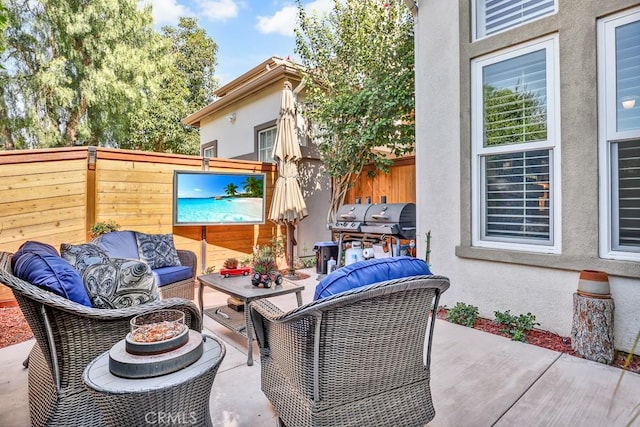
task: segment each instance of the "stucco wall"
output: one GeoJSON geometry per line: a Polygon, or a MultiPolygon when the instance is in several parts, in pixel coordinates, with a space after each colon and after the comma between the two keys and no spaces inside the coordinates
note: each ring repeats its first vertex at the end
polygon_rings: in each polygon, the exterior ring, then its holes
{"type": "MultiPolygon", "coordinates": [[[[230,106],[211,118],[202,119],[200,130],[200,143],[205,143],[218,140],[218,157],[225,158],[233,158],[255,152],[255,146],[254,127],[278,119],[282,87],[274,87],[267,89],[245,99],[241,102],[230,106]],[[230,122],[226,117],[233,112],[236,116],[235,122],[230,122]]],[[[251,160],[257,160],[256,156],[251,160]]]]}
{"type": "MultiPolygon", "coordinates": [[[[587,268],[609,271],[612,294],[615,301],[615,348],[628,351],[640,327],[640,316],[637,309],[640,304],[640,267],[637,263],[603,260],[598,257],[598,130],[596,22],[598,17],[638,4],[634,1],[587,2],[576,0],[560,0],[557,14],[477,42],[470,42],[470,0],[433,0],[420,3],[416,31],[417,71],[416,106],[417,114],[416,137],[418,232],[421,237],[430,229],[432,234],[431,259],[433,271],[450,277],[452,285],[441,302],[451,307],[458,301],[478,305],[481,316],[491,318],[495,310],[535,314],[542,328],[566,336],[570,335],[572,323],[572,294],[577,287],[579,270],[587,268]],[[471,212],[470,59],[548,34],[559,34],[561,129],[560,141],[561,159],[562,254],[558,255],[535,254],[475,248],[471,246],[471,212]]],[[[418,240],[418,253],[425,253],[424,238],[418,240]]]]}

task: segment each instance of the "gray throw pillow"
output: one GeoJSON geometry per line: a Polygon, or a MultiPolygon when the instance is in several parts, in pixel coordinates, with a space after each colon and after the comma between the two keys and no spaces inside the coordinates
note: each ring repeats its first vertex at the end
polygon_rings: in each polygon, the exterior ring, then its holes
{"type": "Polygon", "coordinates": [[[81,276],[83,275],[84,271],[88,266],[96,264],[103,264],[109,261],[109,255],[97,245],[89,243],[75,245],[63,243],[60,246],[60,255],[76,269],[81,276]]]}
{"type": "Polygon", "coordinates": [[[86,268],[82,277],[90,300],[95,308],[112,309],[128,307],[158,300],[159,292],[149,265],[143,262],[135,260],[114,258],[103,264],[94,264],[86,268]]]}
{"type": "Polygon", "coordinates": [[[136,232],[136,237],[138,244],[138,249],[140,260],[146,262],[153,269],[164,267],[177,266],[181,265],[174,243],[172,234],[147,234],[136,232]]]}

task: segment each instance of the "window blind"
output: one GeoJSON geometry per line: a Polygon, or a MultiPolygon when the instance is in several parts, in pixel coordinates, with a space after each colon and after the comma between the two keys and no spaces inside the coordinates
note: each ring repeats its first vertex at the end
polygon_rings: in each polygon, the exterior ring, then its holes
{"type": "Polygon", "coordinates": [[[487,66],[483,68],[483,100],[484,132],[484,146],[490,146],[547,140],[547,87],[546,64],[546,49],[541,49],[533,52],[487,66]]]}
{"type": "Polygon", "coordinates": [[[477,38],[484,37],[541,17],[555,12],[555,0],[476,0],[477,26],[477,38]]]}
{"type": "Polygon", "coordinates": [[[621,142],[613,144],[615,150],[617,147],[617,157],[618,175],[616,181],[618,188],[618,210],[617,208],[619,239],[618,245],[621,247],[634,248],[640,252],[640,140],[621,142]]]}
{"type": "Polygon", "coordinates": [[[636,129],[640,129],[640,21],[636,21],[616,28],[616,95],[617,103],[616,125],[618,131],[624,131],[636,129]],[[632,101],[636,104],[631,108],[624,108],[625,101],[632,101]]]}
{"type": "Polygon", "coordinates": [[[551,211],[550,204],[550,150],[535,150],[522,152],[484,156],[485,194],[485,229],[483,234],[487,237],[528,239],[538,241],[551,241],[550,230],[551,211]]]}

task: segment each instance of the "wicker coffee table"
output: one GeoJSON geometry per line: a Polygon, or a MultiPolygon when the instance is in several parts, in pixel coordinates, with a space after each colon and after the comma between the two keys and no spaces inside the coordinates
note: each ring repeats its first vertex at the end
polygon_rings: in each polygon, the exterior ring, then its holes
{"type": "Polygon", "coordinates": [[[254,334],[248,306],[251,301],[288,294],[295,292],[298,306],[302,306],[302,298],[301,293],[305,286],[299,286],[283,277],[283,284],[269,288],[259,288],[252,285],[249,277],[245,276],[230,277],[226,278],[217,273],[198,276],[199,288],[199,301],[201,313],[208,316],[220,324],[241,335],[247,339],[247,365],[253,365],[253,347],[252,343],[254,334]],[[215,307],[204,310],[203,305],[203,288],[207,286],[231,296],[243,302],[243,311],[237,311],[225,305],[215,307]]]}
{"type": "Polygon", "coordinates": [[[191,365],[170,374],[144,379],[128,379],[115,376],[109,371],[109,352],[105,352],[92,361],[85,369],[83,376],[84,384],[95,398],[106,425],[127,427],[149,425],[187,425],[212,426],[209,401],[214,378],[225,355],[225,346],[218,339],[206,336],[203,345],[203,355],[191,365]]]}

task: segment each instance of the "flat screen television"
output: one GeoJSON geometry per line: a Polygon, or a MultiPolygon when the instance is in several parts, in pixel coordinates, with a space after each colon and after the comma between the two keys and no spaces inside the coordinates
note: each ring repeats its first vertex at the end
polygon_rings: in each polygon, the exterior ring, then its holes
{"type": "Polygon", "coordinates": [[[265,191],[266,173],[235,173],[211,171],[174,171],[173,186],[173,226],[203,225],[244,224],[263,224],[265,220],[265,191]]]}

